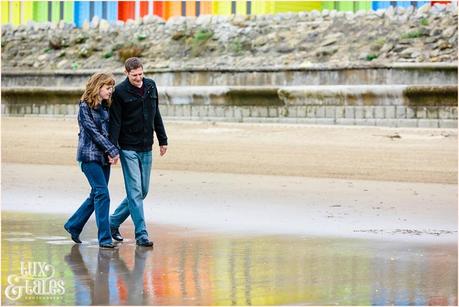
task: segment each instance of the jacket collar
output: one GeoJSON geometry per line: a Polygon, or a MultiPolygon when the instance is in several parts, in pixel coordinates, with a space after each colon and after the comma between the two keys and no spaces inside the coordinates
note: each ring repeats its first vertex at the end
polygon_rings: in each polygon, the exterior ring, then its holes
{"type": "MultiPolygon", "coordinates": [[[[126,78],[124,81],[125,85],[126,83],[126,88],[128,92],[135,95],[140,96],[134,85],[132,85],[127,77],[126,78]]],[[[148,79],[144,78],[143,79],[144,93],[147,93],[148,91],[152,86],[152,85],[149,81],[148,83],[148,79]]]]}

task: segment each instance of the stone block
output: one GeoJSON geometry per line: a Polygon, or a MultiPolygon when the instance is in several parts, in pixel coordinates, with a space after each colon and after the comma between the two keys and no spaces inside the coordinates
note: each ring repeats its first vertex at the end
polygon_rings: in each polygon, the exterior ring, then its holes
{"type": "Polygon", "coordinates": [[[242,121],[243,117],[244,117],[243,115],[242,108],[240,107],[234,107],[234,119],[238,121],[242,121]]]}
{"type": "Polygon", "coordinates": [[[55,106],[53,105],[48,105],[46,109],[46,113],[45,114],[49,115],[53,115],[55,111],[54,112],[55,106]]]}
{"type": "Polygon", "coordinates": [[[192,113],[191,115],[191,105],[183,105],[183,116],[186,117],[191,117],[192,113]]]}
{"type": "Polygon", "coordinates": [[[335,125],[335,119],[333,118],[316,118],[316,124],[323,125],[335,125]]]}
{"type": "Polygon", "coordinates": [[[59,112],[58,110],[59,115],[66,115],[67,113],[67,105],[63,104],[62,104],[60,105],[59,106],[59,112]]]}
{"type": "Polygon", "coordinates": [[[398,119],[405,119],[407,116],[407,108],[403,106],[395,106],[395,117],[398,119]]]}
{"type": "Polygon", "coordinates": [[[224,109],[224,117],[227,118],[233,118],[234,116],[234,108],[231,106],[226,106],[224,109]]]}
{"type": "Polygon", "coordinates": [[[251,116],[251,112],[250,107],[240,107],[240,109],[242,113],[242,117],[249,117],[251,116]]]}
{"type": "Polygon", "coordinates": [[[284,117],[286,118],[281,118],[280,117],[279,122],[284,123],[290,124],[294,124],[298,123],[298,121],[303,119],[304,118],[298,119],[300,118],[290,117],[284,117]]]}
{"type": "Polygon", "coordinates": [[[336,124],[339,125],[355,125],[355,119],[353,118],[336,118],[336,124]]]}
{"type": "Polygon", "coordinates": [[[307,117],[307,111],[308,107],[304,106],[297,106],[296,109],[296,113],[297,111],[296,117],[300,118],[304,118],[307,117]]]}
{"type": "Polygon", "coordinates": [[[364,118],[369,119],[374,119],[375,117],[375,107],[371,106],[366,106],[362,107],[364,108],[364,118]]]}
{"type": "Polygon", "coordinates": [[[191,109],[191,117],[198,117],[200,116],[199,107],[200,106],[193,106],[192,104],[191,109]]]}
{"type": "Polygon", "coordinates": [[[326,114],[325,113],[325,107],[323,106],[316,106],[318,107],[314,107],[316,108],[315,117],[318,118],[325,118],[326,114]]]}
{"type": "Polygon", "coordinates": [[[177,106],[175,105],[168,105],[168,116],[177,116],[177,106]]]}
{"type": "Polygon", "coordinates": [[[376,119],[376,126],[389,127],[398,127],[398,120],[396,119],[386,118],[382,118],[384,119],[376,119]]]}
{"type": "Polygon", "coordinates": [[[407,107],[406,110],[406,118],[409,119],[415,119],[416,117],[416,108],[407,107]]]}
{"type": "Polygon", "coordinates": [[[438,107],[427,107],[426,110],[427,119],[438,119],[439,117],[438,107]]]}
{"type": "Polygon", "coordinates": [[[277,123],[279,122],[279,118],[260,117],[255,117],[257,118],[251,117],[253,118],[246,118],[243,120],[244,122],[261,123],[277,123]]]}
{"type": "Polygon", "coordinates": [[[427,119],[427,108],[425,107],[416,107],[416,114],[415,118],[420,119],[427,119]]]}
{"type": "Polygon", "coordinates": [[[163,104],[161,105],[160,103],[159,108],[160,111],[162,116],[168,116],[168,105],[163,104]]]}
{"type": "Polygon", "coordinates": [[[317,124],[317,119],[315,118],[298,118],[297,121],[297,123],[302,124],[317,124]]]}
{"type": "Polygon", "coordinates": [[[198,106],[199,114],[200,117],[207,117],[209,112],[209,106],[201,105],[202,106],[198,106]]]}
{"type": "Polygon", "coordinates": [[[365,118],[365,116],[364,107],[360,106],[356,106],[354,107],[355,119],[361,119],[365,118]]]}
{"type": "Polygon", "coordinates": [[[278,107],[268,107],[268,117],[277,117],[279,116],[279,112],[278,107]]]}
{"type": "Polygon", "coordinates": [[[374,119],[360,118],[356,118],[355,121],[355,125],[366,126],[375,126],[376,124],[376,120],[374,119]]]}
{"type": "Polygon", "coordinates": [[[295,118],[298,117],[297,114],[298,106],[287,106],[282,108],[282,112],[279,113],[281,113],[280,116],[291,118],[295,118]]]}
{"type": "Polygon", "coordinates": [[[215,106],[214,108],[213,106],[214,112],[214,116],[219,117],[224,117],[225,115],[225,107],[221,106],[215,106]]]}
{"type": "Polygon", "coordinates": [[[268,108],[266,107],[261,107],[253,106],[255,107],[251,107],[251,116],[254,117],[268,117],[268,108]]]}
{"type": "Polygon", "coordinates": [[[345,116],[345,108],[342,106],[338,106],[334,107],[335,109],[335,118],[344,118],[345,116]]]}
{"type": "Polygon", "coordinates": [[[183,109],[183,105],[174,105],[175,109],[175,114],[173,116],[179,117],[183,117],[184,115],[183,109]]]}
{"type": "Polygon", "coordinates": [[[260,118],[254,117],[245,117],[247,118],[243,118],[242,122],[251,123],[258,123],[262,122],[260,118]]]}
{"type": "MultiPolygon", "coordinates": [[[[276,116],[280,118],[287,117],[289,114],[289,107],[287,106],[283,106],[285,107],[276,107],[277,112],[278,116],[276,116]]],[[[272,107],[269,108],[270,116],[271,117],[272,117],[271,115],[272,113],[271,108],[274,108],[272,107]]]]}
{"type": "Polygon", "coordinates": [[[215,117],[216,115],[216,107],[214,106],[209,106],[208,111],[208,117],[215,117]]]}
{"type": "Polygon", "coordinates": [[[305,117],[308,118],[315,118],[316,116],[317,107],[315,106],[306,106],[306,112],[305,117]]]}
{"type": "MultiPolygon", "coordinates": [[[[67,111],[66,109],[66,115],[71,115],[75,114],[74,111],[74,105],[67,105],[66,107],[67,111]]],[[[31,106],[32,109],[31,114],[33,114],[33,106],[31,106]]]]}
{"type": "Polygon", "coordinates": [[[439,119],[454,119],[453,114],[453,110],[451,109],[455,107],[440,107],[438,111],[439,113],[439,119]]]}
{"type": "Polygon", "coordinates": [[[439,121],[434,119],[418,119],[418,127],[421,128],[438,128],[439,126],[439,121]]]}
{"type": "Polygon", "coordinates": [[[352,119],[356,118],[356,112],[355,107],[347,106],[345,106],[344,109],[344,117],[348,119],[352,119]]]}
{"type": "Polygon", "coordinates": [[[417,127],[417,119],[398,119],[397,126],[398,127],[417,127]]]}
{"type": "Polygon", "coordinates": [[[333,118],[333,120],[336,116],[336,107],[334,106],[326,106],[324,107],[325,109],[325,117],[328,118],[333,118]]]}
{"type": "MultiPolygon", "coordinates": [[[[387,107],[381,106],[376,106],[374,107],[373,108],[374,114],[374,118],[379,119],[384,119],[386,117],[385,114],[385,108],[387,107]]],[[[371,116],[370,118],[372,118],[371,116]]]]}
{"type": "Polygon", "coordinates": [[[396,106],[386,106],[384,107],[385,111],[384,118],[389,119],[393,119],[397,118],[396,115],[396,106]]]}
{"type": "Polygon", "coordinates": [[[448,128],[457,129],[458,127],[458,123],[457,119],[440,119],[439,122],[439,127],[442,128],[448,128]]]}

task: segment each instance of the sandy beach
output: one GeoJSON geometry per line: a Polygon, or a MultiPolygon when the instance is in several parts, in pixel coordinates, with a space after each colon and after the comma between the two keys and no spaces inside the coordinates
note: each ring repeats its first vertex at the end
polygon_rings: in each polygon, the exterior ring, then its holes
{"type": "MultiPolygon", "coordinates": [[[[176,170],[202,172],[330,178],[456,184],[457,180],[457,129],[437,129],[331,126],[319,126],[276,124],[254,124],[168,121],[166,125],[169,139],[169,150],[167,156],[155,159],[155,170],[176,170]]],[[[2,119],[2,162],[59,165],[75,165],[75,160],[78,128],[76,119],[20,118],[3,118],[2,119]]]]}
{"type": "MultiPolygon", "coordinates": [[[[150,193],[145,202],[145,214],[149,220],[159,224],[189,227],[197,231],[221,231],[234,233],[297,234],[306,235],[360,237],[457,242],[457,129],[410,129],[257,124],[168,122],[167,127],[171,146],[166,157],[155,157],[150,193]]],[[[77,129],[75,120],[32,118],[2,118],[2,210],[11,211],[70,213],[76,210],[88,191],[87,182],[74,161],[77,129]]],[[[110,187],[112,203],[111,210],[124,198],[124,189],[120,165],[112,169],[110,187]]]]}
{"type": "MultiPolygon", "coordinates": [[[[149,194],[143,203],[149,237],[155,242],[153,250],[136,247],[133,222],[129,218],[119,229],[126,239],[111,251],[98,248],[96,221],[90,220],[81,233],[82,244],[74,244],[62,226],[88,195],[89,186],[75,159],[77,128],[75,120],[36,118],[2,118],[2,271],[7,277],[21,274],[21,261],[43,261],[55,267],[66,289],[65,294],[48,299],[40,297],[26,297],[14,302],[2,295],[2,301],[12,304],[81,305],[355,305],[457,305],[457,242],[458,238],[457,129],[396,129],[392,128],[183,122],[166,122],[170,145],[168,155],[162,158],[155,156],[149,194]]],[[[122,171],[119,165],[112,168],[109,187],[112,213],[125,196],[122,171]]]]}

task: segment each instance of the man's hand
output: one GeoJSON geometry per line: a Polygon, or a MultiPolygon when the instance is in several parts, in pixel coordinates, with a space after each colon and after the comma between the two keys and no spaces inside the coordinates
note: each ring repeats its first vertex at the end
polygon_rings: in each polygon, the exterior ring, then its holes
{"type": "Polygon", "coordinates": [[[160,147],[160,156],[164,156],[166,154],[167,150],[167,145],[163,145],[161,146],[160,147]]]}
{"type": "Polygon", "coordinates": [[[116,165],[119,159],[119,155],[118,155],[114,157],[108,156],[109,163],[112,165],[116,165]]]}

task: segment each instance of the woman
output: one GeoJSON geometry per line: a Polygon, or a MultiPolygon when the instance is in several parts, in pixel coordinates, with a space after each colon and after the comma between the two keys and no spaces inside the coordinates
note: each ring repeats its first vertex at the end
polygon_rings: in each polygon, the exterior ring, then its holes
{"type": "Polygon", "coordinates": [[[110,172],[110,164],[115,164],[119,158],[119,153],[117,147],[110,142],[108,138],[109,116],[108,109],[111,102],[111,96],[115,82],[112,74],[102,73],[96,73],[90,77],[86,84],[86,88],[79,105],[78,120],[79,128],[78,141],[77,160],[81,162],[81,168],[87,179],[91,187],[90,195],[64,225],[65,230],[71,235],[72,240],[76,243],[81,243],[79,236],[84,226],[94,211],[96,216],[96,222],[98,229],[98,236],[99,246],[103,248],[114,248],[111,237],[109,219],[109,205],[110,201],[109,197],[108,184],[110,172]]]}

